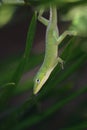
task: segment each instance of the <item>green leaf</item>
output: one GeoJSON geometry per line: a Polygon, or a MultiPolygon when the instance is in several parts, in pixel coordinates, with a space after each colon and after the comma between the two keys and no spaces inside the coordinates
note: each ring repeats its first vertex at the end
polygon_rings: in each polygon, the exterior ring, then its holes
{"type": "Polygon", "coordinates": [[[24,0],[2,0],[2,2],[0,3],[5,4],[24,4],[24,0]]]}
{"type": "Polygon", "coordinates": [[[21,76],[22,76],[25,69],[25,67],[28,62],[28,58],[29,58],[32,45],[34,38],[35,31],[36,27],[36,22],[37,18],[36,20],[36,14],[34,14],[31,21],[30,26],[28,30],[27,38],[26,43],[25,51],[23,56],[18,66],[11,79],[7,84],[14,83],[15,85],[16,86],[12,85],[13,86],[9,85],[8,87],[4,87],[3,93],[2,93],[1,97],[2,97],[4,98],[0,98],[2,103],[2,105],[1,109],[3,109],[3,106],[5,108],[7,104],[7,100],[9,100],[11,96],[12,96],[15,91],[15,89],[17,86],[17,85],[19,82],[21,78],[21,76]]]}
{"type": "Polygon", "coordinates": [[[25,51],[20,63],[18,66],[18,67],[11,81],[15,83],[15,84],[19,84],[18,83],[24,71],[26,65],[27,65],[31,50],[33,41],[34,39],[35,32],[36,26],[36,21],[37,19],[35,13],[33,16],[28,30],[26,44],[25,51]]]}
{"type": "Polygon", "coordinates": [[[59,130],[81,130],[87,128],[87,121],[83,121],[85,122],[80,122],[80,123],[71,127],[63,128],[59,130]]]}
{"type": "Polygon", "coordinates": [[[87,86],[86,86],[82,88],[73,93],[71,94],[73,95],[71,95],[66,98],[62,100],[57,102],[57,103],[52,106],[50,107],[52,108],[49,108],[42,113],[42,116],[39,115],[41,114],[37,114],[32,116],[28,118],[23,121],[20,122],[22,123],[17,124],[17,125],[13,130],[17,129],[15,130],[21,130],[22,129],[33,125],[46,118],[51,115],[66,104],[67,103],[74,99],[85,92],[87,92],[87,86]]]}
{"type": "Polygon", "coordinates": [[[7,24],[12,18],[13,15],[15,11],[15,7],[14,6],[6,5],[2,5],[4,6],[0,6],[0,28],[7,24]]]}

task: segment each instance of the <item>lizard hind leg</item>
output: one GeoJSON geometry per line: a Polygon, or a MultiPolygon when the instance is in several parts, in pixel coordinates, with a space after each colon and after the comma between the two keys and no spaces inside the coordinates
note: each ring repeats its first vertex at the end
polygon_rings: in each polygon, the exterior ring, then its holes
{"type": "Polygon", "coordinates": [[[39,12],[38,19],[38,20],[46,26],[48,26],[49,22],[50,21],[42,16],[44,12],[44,9],[42,7],[39,12]]]}
{"type": "Polygon", "coordinates": [[[64,62],[59,56],[57,59],[58,64],[59,62],[60,64],[62,69],[64,69],[64,62]]]}

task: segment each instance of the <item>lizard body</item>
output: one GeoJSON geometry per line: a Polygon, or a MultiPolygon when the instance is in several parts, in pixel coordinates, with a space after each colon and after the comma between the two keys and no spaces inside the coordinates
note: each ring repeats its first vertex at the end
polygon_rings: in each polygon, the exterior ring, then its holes
{"type": "Polygon", "coordinates": [[[75,32],[65,31],[60,37],[59,34],[57,24],[57,10],[56,6],[51,6],[50,9],[50,15],[49,20],[46,19],[42,16],[43,12],[44,11],[39,12],[38,20],[43,23],[43,24],[47,26],[46,33],[46,39],[45,43],[46,41],[45,57],[42,65],[35,77],[34,80],[34,94],[37,94],[42,87],[45,83],[49,77],[51,73],[58,63],[61,63],[63,69],[63,61],[58,55],[58,46],[67,35],[74,35],[75,32]]]}

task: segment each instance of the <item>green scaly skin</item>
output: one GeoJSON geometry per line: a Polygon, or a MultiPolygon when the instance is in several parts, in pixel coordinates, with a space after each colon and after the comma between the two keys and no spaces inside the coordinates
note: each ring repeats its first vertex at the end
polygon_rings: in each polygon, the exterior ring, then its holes
{"type": "Polygon", "coordinates": [[[46,35],[46,42],[45,57],[42,65],[34,79],[34,91],[33,89],[34,94],[37,94],[42,87],[45,83],[49,77],[51,73],[58,63],[61,63],[63,69],[63,61],[58,55],[58,46],[67,35],[76,35],[76,32],[72,31],[73,32],[69,31],[65,31],[60,37],[59,34],[57,24],[57,8],[55,6],[51,6],[50,9],[50,16],[49,21],[46,19],[42,17],[43,11],[42,9],[39,13],[38,20],[43,23],[43,24],[47,26],[46,35]]]}
{"type": "Polygon", "coordinates": [[[58,57],[57,59],[58,55],[58,47],[56,38],[54,36],[55,32],[57,36],[59,36],[57,26],[57,11],[56,7],[51,7],[50,10],[50,16],[49,21],[47,26],[46,35],[46,48],[44,61],[35,78],[34,85],[34,94],[36,94],[41,88],[42,87],[49,77],[52,71],[57,64],[58,60],[57,61],[58,57]]]}

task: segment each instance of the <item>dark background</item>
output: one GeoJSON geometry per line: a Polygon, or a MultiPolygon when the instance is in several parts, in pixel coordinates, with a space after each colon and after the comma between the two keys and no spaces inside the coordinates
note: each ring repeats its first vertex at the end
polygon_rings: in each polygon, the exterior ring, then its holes
{"type": "MultiPolygon", "coordinates": [[[[8,24],[1,28],[0,29],[0,62],[8,60],[10,57],[14,57],[16,55],[22,55],[24,51],[25,47],[27,33],[29,24],[32,17],[32,9],[28,7],[18,7],[18,8],[14,14],[13,18],[11,20],[8,24]]],[[[56,130],[60,129],[61,127],[65,125],[66,126],[70,116],[73,117],[75,116],[75,111],[78,111],[79,105],[79,104],[83,102],[87,103],[87,94],[83,94],[85,95],[80,96],[76,99],[67,104],[61,109],[60,109],[52,115],[47,118],[34,126],[26,129],[29,130],[33,130],[35,129],[40,130],[44,129],[43,130],[47,129],[56,130]]],[[[38,22],[33,45],[31,52],[35,54],[44,52],[45,46],[45,34],[46,28],[42,24],[38,22]]],[[[77,73],[78,76],[79,74],[78,79],[77,77],[75,81],[75,75],[69,78],[68,81],[70,82],[72,79],[74,82],[74,89],[72,90],[76,90],[87,84],[87,64],[85,64],[85,65],[81,67],[77,73]]],[[[10,103],[12,103],[9,105],[15,106],[19,105],[24,99],[24,101],[28,98],[29,94],[29,92],[27,92],[23,94],[13,98],[10,103]]],[[[42,111],[49,106],[51,106],[52,102],[54,102],[54,99],[50,99],[52,100],[46,100],[44,103],[43,101],[39,104],[39,108],[41,112],[42,111]]],[[[24,78],[34,77],[39,67],[38,65],[37,67],[32,70],[31,70],[23,75],[21,81],[24,78]]],[[[70,22],[65,22],[67,23],[61,22],[59,21],[58,25],[61,33],[66,29],[67,29],[70,24],[70,22]]],[[[86,108],[84,108],[79,112],[81,113],[81,117],[87,119],[87,110],[86,108]],[[86,114],[84,114],[85,112],[86,114]]],[[[27,110],[24,116],[25,118],[27,114],[33,113],[34,110],[35,112],[35,108],[31,108],[33,109],[28,112],[27,110]]],[[[47,17],[48,17],[48,13],[44,15],[47,17]]],[[[71,119],[72,121],[70,122],[73,122],[73,119],[71,119]]]]}

